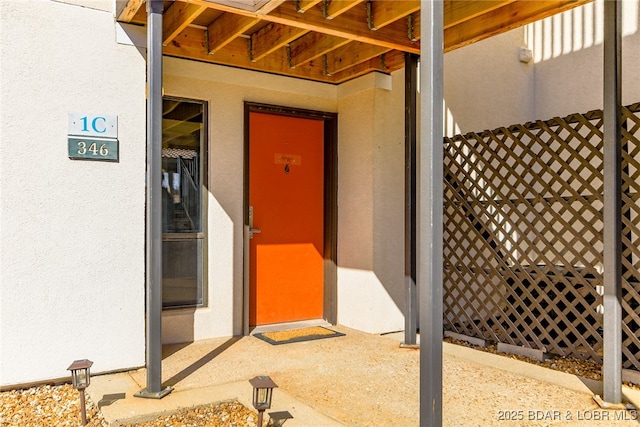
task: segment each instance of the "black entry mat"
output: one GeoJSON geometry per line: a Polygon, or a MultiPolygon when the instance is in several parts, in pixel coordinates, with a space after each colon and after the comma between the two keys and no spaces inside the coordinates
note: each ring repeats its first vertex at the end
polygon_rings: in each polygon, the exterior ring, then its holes
{"type": "Polygon", "coordinates": [[[310,327],[285,331],[259,333],[254,335],[254,336],[267,342],[273,345],[277,345],[298,342],[343,336],[346,334],[323,327],[318,326],[316,327],[310,327]]]}

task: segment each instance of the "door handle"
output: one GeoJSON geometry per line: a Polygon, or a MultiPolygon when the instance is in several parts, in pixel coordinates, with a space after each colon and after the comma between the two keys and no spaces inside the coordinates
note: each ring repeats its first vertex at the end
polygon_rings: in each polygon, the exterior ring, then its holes
{"type": "Polygon", "coordinates": [[[257,228],[253,228],[253,215],[254,211],[253,206],[249,206],[249,239],[253,239],[254,234],[258,234],[262,232],[262,230],[257,228]]]}

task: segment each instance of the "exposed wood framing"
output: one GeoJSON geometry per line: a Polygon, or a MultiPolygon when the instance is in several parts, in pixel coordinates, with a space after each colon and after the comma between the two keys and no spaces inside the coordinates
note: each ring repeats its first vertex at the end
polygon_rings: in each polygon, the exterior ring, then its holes
{"type": "Polygon", "coordinates": [[[371,6],[372,24],[374,28],[379,29],[396,21],[399,19],[419,10],[421,1],[417,0],[408,1],[402,0],[392,2],[376,1],[371,1],[371,6]]]}
{"type": "MultiPolygon", "coordinates": [[[[164,1],[163,41],[166,55],[170,55],[332,83],[338,83],[371,71],[392,72],[405,66],[403,60],[390,62],[390,58],[403,58],[405,52],[420,54],[420,9],[423,2],[416,0],[264,0],[254,2],[198,0],[164,1]]],[[[593,0],[530,1],[524,0],[444,0],[444,41],[446,52],[551,15],[586,3],[593,0]]],[[[141,25],[145,23],[144,0],[129,0],[119,4],[119,21],[141,25]]]]}
{"type": "Polygon", "coordinates": [[[591,0],[574,0],[552,1],[539,0],[537,1],[519,1],[510,3],[503,7],[485,13],[456,25],[446,28],[444,37],[445,51],[450,51],[527,24],[586,3],[591,0]]]}
{"type": "Polygon", "coordinates": [[[118,17],[118,21],[127,23],[132,21],[134,17],[138,14],[139,11],[143,10],[142,6],[145,2],[145,0],[129,0],[125,5],[118,17]]]}
{"type": "Polygon", "coordinates": [[[298,13],[303,13],[321,2],[323,0],[295,0],[295,6],[298,13]]]}
{"type": "Polygon", "coordinates": [[[164,13],[163,22],[163,45],[165,45],[175,38],[179,34],[201,14],[206,8],[205,6],[178,2],[173,2],[164,13]]]}
{"type": "Polygon", "coordinates": [[[271,23],[251,36],[251,60],[255,62],[263,58],[309,32],[308,30],[275,23],[271,23]]]}
{"type": "Polygon", "coordinates": [[[332,19],[348,10],[357,5],[364,2],[364,0],[323,0],[324,3],[323,8],[323,13],[327,19],[332,19]]]}
{"type": "Polygon", "coordinates": [[[241,35],[251,27],[257,23],[260,19],[228,13],[225,13],[210,24],[207,31],[208,35],[208,53],[213,54],[241,35]]]}

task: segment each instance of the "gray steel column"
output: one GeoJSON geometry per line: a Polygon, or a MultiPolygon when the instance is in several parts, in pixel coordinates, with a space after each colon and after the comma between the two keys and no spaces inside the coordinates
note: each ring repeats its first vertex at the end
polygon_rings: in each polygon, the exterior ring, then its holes
{"type": "Polygon", "coordinates": [[[162,143],[162,39],[163,0],[147,0],[147,84],[148,88],[147,109],[147,166],[146,181],[147,185],[146,202],[146,351],[147,387],[135,395],[139,397],[154,398],[162,398],[170,392],[171,388],[162,389],[162,353],[161,332],[162,310],[162,233],[162,205],[161,201],[162,161],[161,155],[162,143]]]}
{"type": "Polygon", "coordinates": [[[420,143],[418,153],[418,190],[417,194],[418,214],[418,255],[417,282],[419,287],[420,337],[420,426],[442,426],[442,370],[443,308],[443,139],[444,135],[443,84],[443,0],[428,1],[422,0],[421,5],[421,52],[420,72],[421,120],[420,143]]]}
{"type": "Polygon", "coordinates": [[[606,0],[604,4],[604,142],[604,293],[604,347],[603,362],[604,402],[618,404],[622,401],[621,379],[622,361],[622,338],[621,323],[622,319],[621,296],[621,219],[621,42],[621,5],[619,0],[606,0]]]}
{"type": "Polygon", "coordinates": [[[405,249],[404,253],[405,259],[405,323],[404,346],[414,346],[418,343],[416,337],[417,327],[417,303],[416,280],[416,160],[417,106],[417,66],[418,58],[415,54],[405,53],[405,249]]]}

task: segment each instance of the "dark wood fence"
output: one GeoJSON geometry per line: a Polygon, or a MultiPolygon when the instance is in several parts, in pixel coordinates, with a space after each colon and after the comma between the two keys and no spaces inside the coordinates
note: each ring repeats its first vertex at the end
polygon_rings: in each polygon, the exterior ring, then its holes
{"type": "MultiPolygon", "coordinates": [[[[583,359],[602,361],[603,230],[603,197],[602,110],[587,113],[445,138],[444,239],[445,283],[445,330],[493,341],[541,349],[563,356],[571,355],[583,359]]],[[[624,108],[622,208],[623,254],[623,367],[640,370],[640,160],[640,102],[624,108]]]]}

